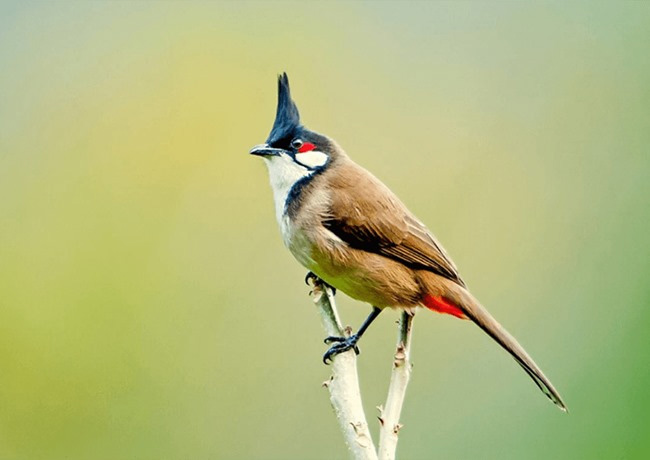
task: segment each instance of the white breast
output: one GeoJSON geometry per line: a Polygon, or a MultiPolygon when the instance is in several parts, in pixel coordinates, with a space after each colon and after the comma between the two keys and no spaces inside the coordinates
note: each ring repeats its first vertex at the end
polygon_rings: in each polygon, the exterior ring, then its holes
{"type": "Polygon", "coordinates": [[[291,239],[292,230],[289,218],[285,214],[286,201],[292,188],[299,180],[314,173],[303,166],[295,163],[287,154],[265,158],[265,162],[269,171],[270,182],[273,192],[275,205],[276,219],[280,228],[285,245],[289,248],[291,239]]]}
{"type": "MultiPolygon", "coordinates": [[[[285,212],[287,199],[294,185],[300,180],[315,173],[303,165],[295,162],[286,154],[272,157],[265,158],[268,169],[274,196],[276,218],[281,231],[284,244],[300,263],[311,270],[315,269],[315,263],[311,256],[313,243],[310,235],[313,235],[313,229],[307,228],[300,228],[300,225],[306,226],[312,225],[310,217],[327,205],[329,197],[325,190],[312,191],[309,196],[308,202],[304,203],[300,213],[303,218],[298,219],[300,224],[295,223],[285,212]]],[[[305,160],[312,160],[311,156],[305,160]]]]}

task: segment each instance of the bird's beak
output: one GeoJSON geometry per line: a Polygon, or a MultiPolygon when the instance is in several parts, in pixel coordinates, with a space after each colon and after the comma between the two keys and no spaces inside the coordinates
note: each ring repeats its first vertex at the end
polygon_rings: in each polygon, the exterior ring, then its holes
{"type": "Polygon", "coordinates": [[[264,156],[273,156],[280,155],[285,150],[271,147],[267,144],[260,144],[252,148],[249,153],[253,155],[264,156]]]}

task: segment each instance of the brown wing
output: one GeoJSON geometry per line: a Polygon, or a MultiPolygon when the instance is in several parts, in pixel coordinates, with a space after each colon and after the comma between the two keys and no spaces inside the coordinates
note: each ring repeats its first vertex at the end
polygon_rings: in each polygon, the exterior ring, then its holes
{"type": "Polygon", "coordinates": [[[388,188],[371,174],[355,164],[344,169],[345,173],[330,178],[329,182],[333,192],[331,196],[332,200],[328,215],[323,218],[323,225],[333,233],[352,247],[379,254],[400,262],[412,268],[428,270],[451,280],[464,287],[465,283],[460,277],[454,264],[430,232],[400,201],[388,188]]]}

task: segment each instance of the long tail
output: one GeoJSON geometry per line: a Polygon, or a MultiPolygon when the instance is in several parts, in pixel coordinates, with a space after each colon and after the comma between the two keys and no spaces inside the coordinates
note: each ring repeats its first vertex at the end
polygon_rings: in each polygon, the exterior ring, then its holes
{"type": "Polygon", "coordinates": [[[559,393],[537,365],[515,338],[497,322],[483,306],[466,290],[458,286],[458,289],[453,289],[448,297],[440,297],[426,296],[423,303],[427,308],[459,317],[463,317],[458,310],[475,323],[511,354],[518,363],[528,374],[547,397],[562,410],[567,412],[568,410],[559,393]]]}

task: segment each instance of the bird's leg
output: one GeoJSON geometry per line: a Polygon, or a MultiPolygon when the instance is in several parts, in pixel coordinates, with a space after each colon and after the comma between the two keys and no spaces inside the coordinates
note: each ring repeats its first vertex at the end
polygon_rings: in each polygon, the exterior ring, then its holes
{"type": "Polygon", "coordinates": [[[336,293],[336,288],[330,285],[321,279],[315,274],[311,271],[309,271],[305,277],[305,282],[308,286],[311,279],[314,285],[318,283],[320,283],[330,288],[334,296],[336,293]]]}
{"type": "Polygon", "coordinates": [[[353,349],[357,355],[360,353],[359,349],[356,344],[370,325],[382,311],[380,308],[374,306],[372,311],[363,323],[357,332],[349,337],[343,337],[329,336],[323,341],[328,344],[336,343],[326,351],[323,357],[323,362],[329,365],[328,361],[332,361],[333,357],[340,353],[353,349]]]}

